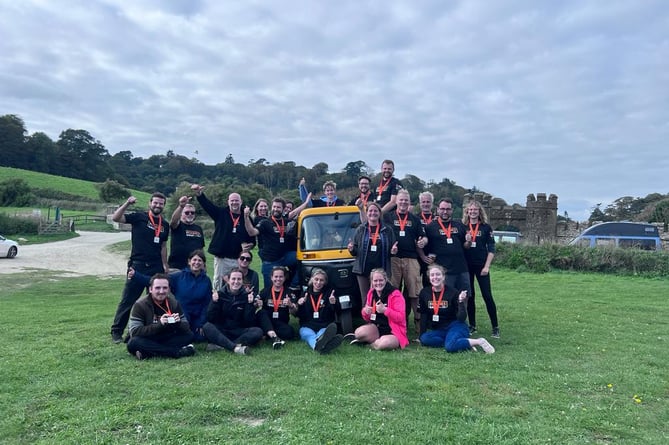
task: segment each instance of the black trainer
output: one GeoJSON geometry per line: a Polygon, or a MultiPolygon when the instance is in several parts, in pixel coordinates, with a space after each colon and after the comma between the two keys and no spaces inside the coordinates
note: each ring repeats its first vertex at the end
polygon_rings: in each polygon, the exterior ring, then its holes
{"type": "Polygon", "coordinates": [[[116,332],[118,331],[115,331],[111,332],[111,335],[113,343],[118,344],[123,342],[123,338],[122,333],[116,332]]]}
{"type": "Polygon", "coordinates": [[[286,342],[282,340],[278,337],[275,337],[273,341],[272,348],[275,350],[281,349],[282,347],[285,343],[286,342]]]}
{"type": "Polygon", "coordinates": [[[340,346],[343,340],[343,336],[339,334],[337,334],[330,340],[320,352],[322,354],[327,354],[329,353],[335,349],[340,346]]]}
{"type": "Polygon", "coordinates": [[[500,337],[500,331],[498,327],[496,327],[492,329],[492,332],[491,337],[494,338],[499,339],[500,337]]]}
{"type": "Polygon", "coordinates": [[[193,345],[189,344],[179,349],[179,350],[177,354],[178,358],[191,356],[195,355],[196,351],[193,345]]]}
{"type": "Polygon", "coordinates": [[[324,332],[317,340],[314,349],[319,352],[323,350],[326,346],[337,334],[337,327],[335,323],[330,323],[326,328],[324,332]]]}
{"type": "Polygon", "coordinates": [[[470,334],[473,334],[477,332],[477,327],[475,326],[471,326],[470,324],[469,329],[470,334]]]}

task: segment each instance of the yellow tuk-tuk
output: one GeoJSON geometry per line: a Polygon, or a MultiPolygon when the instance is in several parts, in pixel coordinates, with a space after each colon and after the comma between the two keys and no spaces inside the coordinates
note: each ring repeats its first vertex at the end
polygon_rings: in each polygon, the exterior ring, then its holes
{"type": "Polygon", "coordinates": [[[334,289],[342,308],[342,312],[338,320],[341,330],[344,334],[352,332],[352,312],[357,315],[360,311],[361,300],[356,276],[351,272],[354,258],[349,252],[347,246],[349,241],[353,239],[356,229],[361,222],[358,206],[339,206],[337,207],[322,207],[306,209],[299,214],[297,225],[297,258],[300,265],[300,274],[302,281],[302,287],[306,286],[314,268],[321,268],[328,274],[328,285],[334,289]]]}

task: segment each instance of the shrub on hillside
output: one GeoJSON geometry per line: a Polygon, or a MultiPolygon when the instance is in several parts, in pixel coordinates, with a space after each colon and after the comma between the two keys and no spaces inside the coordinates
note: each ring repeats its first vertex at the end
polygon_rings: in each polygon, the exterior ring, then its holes
{"type": "Polygon", "coordinates": [[[496,243],[495,264],[516,270],[542,273],[553,270],[558,270],[605,273],[623,275],[638,275],[652,277],[664,277],[669,276],[669,252],[653,252],[631,249],[605,247],[589,248],[551,244],[537,246],[520,244],[496,243]]]}
{"type": "Polygon", "coordinates": [[[110,202],[122,201],[132,194],[124,185],[114,180],[109,179],[104,182],[95,186],[99,189],[99,194],[101,199],[105,202],[112,203],[110,202]]]}
{"type": "Polygon", "coordinates": [[[0,182],[0,206],[8,206],[23,207],[31,205],[35,200],[35,196],[32,192],[28,184],[25,180],[18,178],[12,178],[0,182]]]}

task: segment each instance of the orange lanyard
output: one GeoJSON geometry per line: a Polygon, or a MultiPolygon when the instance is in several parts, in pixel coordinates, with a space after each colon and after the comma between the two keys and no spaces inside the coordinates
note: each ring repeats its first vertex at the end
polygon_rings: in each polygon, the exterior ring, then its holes
{"type": "Polygon", "coordinates": [[[279,232],[280,238],[284,238],[285,226],[283,218],[281,218],[281,224],[280,226],[276,219],[275,219],[273,215],[271,218],[274,222],[279,232]]]}
{"type": "Polygon", "coordinates": [[[241,214],[236,218],[234,218],[233,214],[230,209],[230,216],[233,223],[233,233],[238,225],[241,215],[241,214]]]}
{"type": "Polygon", "coordinates": [[[158,225],[156,226],[153,216],[152,212],[148,212],[148,216],[150,221],[154,228],[154,235],[155,237],[159,237],[161,232],[162,226],[162,216],[158,214],[158,225]]]}
{"type": "Polygon", "coordinates": [[[367,205],[368,200],[370,195],[371,195],[371,191],[368,191],[364,196],[361,192],[360,196],[361,202],[362,200],[364,210],[366,211],[367,205]]]}
{"type": "Polygon", "coordinates": [[[432,221],[433,215],[430,213],[427,214],[428,216],[424,213],[421,212],[421,216],[425,224],[430,224],[432,221]]]}
{"type": "Polygon", "coordinates": [[[434,315],[438,315],[439,309],[441,305],[445,288],[442,288],[439,295],[439,299],[437,301],[434,289],[433,287],[432,292],[432,299],[433,309],[434,315]]]}
{"type": "Polygon", "coordinates": [[[445,235],[449,240],[451,237],[451,232],[452,226],[451,228],[451,224],[449,221],[448,229],[444,226],[440,218],[437,221],[443,230],[445,234],[445,235]]]}
{"type": "Polygon", "coordinates": [[[284,289],[282,288],[279,294],[277,299],[276,296],[274,289],[272,287],[271,291],[271,295],[273,306],[273,310],[274,312],[278,312],[281,302],[284,289]]]}
{"type": "Polygon", "coordinates": [[[166,308],[161,306],[157,301],[153,300],[156,305],[166,313],[164,314],[170,315],[172,314],[169,305],[169,300],[167,299],[165,299],[166,308]]]}
{"type": "Polygon", "coordinates": [[[396,211],[401,231],[404,231],[405,227],[407,223],[408,217],[408,213],[406,213],[404,219],[401,218],[399,211],[396,211]]]}
{"type": "Polygon", "coordinates": [[[376,230],[374,234],[372,234],[371,227],[372,226],[368,226],[370,239],[371,239],[373,247],[374,245],[375,247],[379,236],[380,223],[376,225],[376,230]]]}
{"type": "Polygon", "coordinates": [[[313,310],[316,313],[318,313],[322,298],[323,294],[322,291],[318,298],[317,302],[314,301],[313,295],[310,295],[310,298],[313,310]]]}
{"type": "Polygon", "coordinates": [[[470,231],[472,234],[472,239],[475,243],[479,228],[479,224],[477,221],[475,228],[472,225],[470,221],[469,225],[470,231]]]}
{"type": "Polygon", "coordinates": [[[377,190],[378,190],[377,195],[379,200],[385,189],[389,184],[392,178],[389,178],[384,184],[384,180],[381,180],[381,181],[377,190]]]}

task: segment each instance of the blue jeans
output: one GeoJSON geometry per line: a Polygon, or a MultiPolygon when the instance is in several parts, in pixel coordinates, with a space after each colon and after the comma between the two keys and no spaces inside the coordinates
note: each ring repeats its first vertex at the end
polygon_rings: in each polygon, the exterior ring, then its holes
{"type": "Polygon", "coordinates": [[[445,329],[431,330],[424,333],[420,336],[420,341],[422,345],[430,347],[441,347],[445,348],[447,352],[457,352],[471,349],[468,339],[470,335],[468,325],[461,321],[457,320],[450,323],[445,329]]]}
{"type": "Polygon", "coordinates": [[[300,338],[308,344],[312,348],[310,349],[315,349],[316,340],[325,332],[326,328],[322,328],[317,333],[310,328],[306,327],[300,327],[299,332],[300,338]]]}
{"type": "Polygon", "coordinates": [[[297,266],[296,251],[290,251],[285,253],[283,257],[273,262],[265,261],[262,262],[261,271],[263,278],[265,288],[272,287],[271,276],[272,267],[279,266],[289,267],[293,273],[290,285],[290,287],[299,287],[299,275],[296,266],[297,266]]]}

